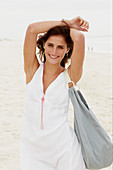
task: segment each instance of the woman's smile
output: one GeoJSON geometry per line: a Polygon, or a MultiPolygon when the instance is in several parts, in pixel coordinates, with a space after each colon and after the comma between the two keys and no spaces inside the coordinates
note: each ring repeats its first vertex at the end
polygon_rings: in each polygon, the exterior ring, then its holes
{"type": "Polygon", "coordinates": [[[60,56],[54,56],[49,54],[50,58],[55,59],[56,59],[60,56]]]}

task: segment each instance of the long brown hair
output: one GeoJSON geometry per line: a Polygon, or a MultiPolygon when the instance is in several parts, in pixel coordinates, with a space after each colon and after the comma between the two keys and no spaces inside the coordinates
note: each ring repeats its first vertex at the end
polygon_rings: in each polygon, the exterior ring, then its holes
{"type": "Polygon", "coordinates": [[[37,42],[37,46],[39,50],[38,55],[39,53],[39,57],[41,61],[41,62],[45,63],[46,61],[46,57],[44,53],[43,43],[45,43],[50,36],[55,35],[62,35],[64,38],[67,44],[67,47],[71,49],[69,51],[67,55],[66,53],[60,64],[62,67],[65,67],[65,63],[66,64],[68,60],[71,56],[73,49],[73,42],[70,36],[70,28],[66,26],[56,26],[50,29],[45,33],[43,34],[45,35],[39,35],[37,42]]]}

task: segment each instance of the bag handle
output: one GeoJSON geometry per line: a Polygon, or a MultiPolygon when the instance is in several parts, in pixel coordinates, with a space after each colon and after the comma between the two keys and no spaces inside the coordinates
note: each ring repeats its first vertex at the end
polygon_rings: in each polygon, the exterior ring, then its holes
{"type": "Polygon", "coordinates": [[[71,83],[73,83],[73,87],[78,87],[80,90],[80,87],[72,81],[68,73],[68,69],[69,68],[65,69],[64,74],[66,84],[71,83]]]}

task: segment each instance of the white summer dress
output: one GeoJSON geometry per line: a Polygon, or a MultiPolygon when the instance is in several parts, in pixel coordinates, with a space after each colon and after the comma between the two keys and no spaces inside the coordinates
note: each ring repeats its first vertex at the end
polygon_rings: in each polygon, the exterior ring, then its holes
{"type": "Polygon", "coordinates": [[[35,73],[32,79],[26,86],[27,90],[26,103],[23,118],[23,124],[21,136],[20,141],[20,150],[21,170],[84,170],[85,166],[82,155],[81,151],[81,147],[78,141],[75,133],[73,129],[69,124],[68,120],[68,116],[69,100],[70,102],[68,91],[68,84],[66,84],[64,76],[65,68],[64,72],[60,73],[57,77],[49,86],[43,95],[43,69],[44,65],[42,62],[39,67],[35,73]]]}

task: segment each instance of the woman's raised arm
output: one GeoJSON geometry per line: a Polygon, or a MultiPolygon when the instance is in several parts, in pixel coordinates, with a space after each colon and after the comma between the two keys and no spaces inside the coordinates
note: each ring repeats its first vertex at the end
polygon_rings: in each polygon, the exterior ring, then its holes
{"type": "Polygon", "coordinates": [[[71,57],[71,64],[69,68],[70,75],[72,80],[73,80],[75,84],[79,81],[82,75],[83,69],[83,65],[85,53],[85,38],[84,34],[75,29],[71,29],[70,32],[71,37],[74,43],[73,48],[72,56],[71,57]]]}
{"type": "Polygon", "coordinates": [[[74,82],[76,84],[80,79],[82,75],[83,67],[84,58],[85,54],[85,37],[83,33],[79,31],[88,32],[89,27],[89,23],[82,18],[78,16],[79,17],[76,17],[71,20],[67,20],[65,21],[70,27],[70,35],[74,43],[73,50],[71,58],[71,65],[69,67],[69,74],[71,78],[74,82]]]}

